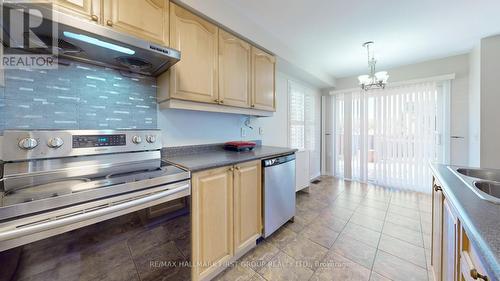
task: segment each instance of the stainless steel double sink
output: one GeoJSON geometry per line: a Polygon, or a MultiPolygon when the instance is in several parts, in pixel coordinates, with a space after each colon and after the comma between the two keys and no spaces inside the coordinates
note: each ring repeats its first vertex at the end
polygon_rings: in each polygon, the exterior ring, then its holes
{"type": "Polygon", "coordinates": [[[489,169],[471,168],[456,167],[450,166],[449,169],[451,170],[475,192],[481,199],[489,201],[500,205],[500,170],[489,169]]]}

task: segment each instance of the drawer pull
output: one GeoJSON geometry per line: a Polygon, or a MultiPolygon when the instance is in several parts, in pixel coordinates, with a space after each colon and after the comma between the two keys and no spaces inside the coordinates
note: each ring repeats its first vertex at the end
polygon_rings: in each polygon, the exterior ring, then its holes
{"type": "Polygon", "coordinates": [[[471,277],[475,280],[481,279],[485,281],[489,281],[488,277],[484,275],[482,275],[475,269],[471,269],[470,272],[471,277]]]}

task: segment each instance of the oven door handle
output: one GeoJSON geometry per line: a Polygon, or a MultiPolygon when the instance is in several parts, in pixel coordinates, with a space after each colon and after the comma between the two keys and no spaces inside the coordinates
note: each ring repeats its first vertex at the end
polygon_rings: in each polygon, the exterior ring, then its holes
{"type": "Polygon", "coordinates": [[[63,227],[88,220],[94,219],[103,216],[107,216],[128,209],[135,209],[130,211],[131,212],[154,205],[156,204],[147,205],[155,201],[190,189],[190,184],[186,182],[186,184],[162,191],[146,195],[128,199],[124,202],[115,202],[99,208],[91,208],[88,212],[84,211],[81,211],[74,215],[70,215],[41,222],[28,224],[4,231],[0,230],[0,241],[12,240],[17,238],[42,232],[61,227],[63,227]]]}

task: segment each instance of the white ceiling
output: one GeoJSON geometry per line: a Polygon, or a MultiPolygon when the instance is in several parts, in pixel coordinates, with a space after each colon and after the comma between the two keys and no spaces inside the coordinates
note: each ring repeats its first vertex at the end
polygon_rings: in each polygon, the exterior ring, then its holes
{"type": "Polygon", "coordinates": [[[378,61],[377,69],[389,68],[468,52],[481,38],[500,33],[500,0],[314,0],[213,0],[209,1],[193,0],[182,0],[196,9],[200,5],[212,5],[211,10],[215,14],[221,10],[221,4],[227,6],[214,18],[234,30],[274,52],[286,60],[310,73],[322,81],[333,81],[333,77],[342,77],[360,74],[366,72],[366,50],[360,46],[364,41],[375,40],[375,54],[378,61]],[[241,21],[252,20],[252,28],[242,29],[241,21]],[[229,8],[237,13],[228,19],[229,8]]]}

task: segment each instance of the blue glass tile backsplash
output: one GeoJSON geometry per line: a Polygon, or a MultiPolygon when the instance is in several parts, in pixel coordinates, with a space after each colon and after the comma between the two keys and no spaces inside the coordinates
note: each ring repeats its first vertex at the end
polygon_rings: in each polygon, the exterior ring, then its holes
{"type": "Polygon", "coordinates": [[[5,88],[0,87],[0,136],[5,129],[153,129],[157,127],[156,78],[141,76],[132,78],[121,75],[119,71],[82,63],[73,62],[68,66],[62,65],[56,70],[5,70],[5,88]]]}

